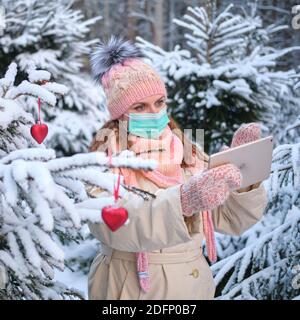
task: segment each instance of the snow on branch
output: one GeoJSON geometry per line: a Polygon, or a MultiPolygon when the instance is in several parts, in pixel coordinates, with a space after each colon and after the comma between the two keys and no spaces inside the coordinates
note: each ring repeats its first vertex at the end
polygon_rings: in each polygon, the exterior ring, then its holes
{"type": "Polygon", "coordinates": [[[49,81],[51,76],[50,72],[49,72],[45,70],[32,70],[28,73],[28,77],[29,81],[33,83],[37,82],[46,81],[44,80],[49,81]]]}
{"type": "MultiPolygon", "coordinates": [[[[157,164],[155,160],[146,160],[134,157],[129,153],[124,152],[109,159],[103,152],[78,153],[70,157],[56,157],[55,149],[48,149],[44,146],[30,148],[24,139],[29,139],[29,133],[33,120],[31,115],[23,110],[21,103],[18,97],[24,95],[38,97],[49,104],[54,106],[56,102],[56,94],[64,94],[68,91],[65,86],[49,81],[51,75],[46,71],[29,69],[29,81],[25,80],[18,85],[14,85],[17,69],[16,64],[12,63],[9,67],[4,78],[0,80],[0,198],[0,269],[5,271],[9,280],[5,288],[5,297],[12,297],[22,299],[45,299],[49,297],[56,298],[63,296],[67,293],[76,297],[76,292],[54,281],[55,268],[64,269],[65,255],[56,237],[63,236],[69,239],[75,239],[84,225],[89,221],[103,223],[101,216],[101,208],[105,205],[114,203],[113,191],[118,175],[109,170],[117,168],[130,168],[148,170],[153,170],[157,164]],[[88,191],[90,187],[97,188],[108,192],[107,196],[98,199],[90,198],[88,191]]],[[[121,176],[120,199],[128,192],[132,192],[146,200],[152,194],[125,186],[121,176]]],[[[0,291],[0,300],[2,296],[0,291]]]]}
{"type": "MultiPolygon", "coordinates": [[[[0,218],[1,222],[0,235],[3,244],[0,248],[0,264],[4,265],[10,275],[18,279],[20,287],[27,291],[32,278],[41,278],[45,274],[54,276],[54,268],[64,269],[64,253],[57,243],[54,236],[56,232],[73,233],[88,221],[103,223],[100,212],[103,206],[114,203],[113,191],[117,178],[117,174],[108,172],[109,168],[121,167],[149,170],[153,170],[157,165],[156,161],[127,157],[126,153],[112,158],[112,164],[104,152],[94,152],[83,154],[79,154],[66,158],[55,158],[54,150],[50,150],[38,148],[16,150],[0,159],[0,193],[1,197],[0,210],[0,218]],[[96,199],[89,198],[87,191],[87,185],[109,191],[109,196],[96,199]]],[[[120,198],[130,191],[123,186],[123,179],[121,175],[120,198]]]]}
{"type": "Polygon", "coordinates": [[[299,263],[300,237],[300,182],[299,178],[300,156],[300,143],[280,145],[274,149],[273,154],[271,175],[266,182],[269,200],[265,213],[262,219],[240,237],[230,239],[226,236],[218,236],[218,249],[236,252],[228,255],[212,266],[215,282],[217,286],[217,299],[290,299],[300,294],[299,288],[290,288],[295,275],[290,271],[299,263]]]}
{"type": "Polygon", "coordinates": [[[31,81],[23,80],[18,86],[14,86],[15,77],[17,72],[17,66],[15,63],[11,63],[3,79],[0,79],[0,90],[1,98],[9,100],[14,100],[19,97],[24,95],[29,96],[33,96],[37,98],[41,98],[41,100],[54,107],[56,103],[56,98],[55,94],[65,94],[68,92],[68,88],[66,86],[52,82],[47,84],[42,84],[43,81],[48,81],[50,78],[50,72],[43,70],[36,70],[30,69],[29,74],[29,80],[31,81]],[[41,82],[41,84],[33,83],[31,82],[41,82]]]}

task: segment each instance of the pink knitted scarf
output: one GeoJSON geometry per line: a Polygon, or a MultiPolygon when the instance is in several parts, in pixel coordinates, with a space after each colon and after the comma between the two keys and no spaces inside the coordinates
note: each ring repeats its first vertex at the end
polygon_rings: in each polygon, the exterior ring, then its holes
{"type": "MultiPolygon", "coordinates": [[[[129,134],[128,138],[133,144],[130,150],[144,159],[154,159],[158,161],[158,165],[156,169],[152,171],[139,170],[139,171],[126,168],[120,168],[121,173],[124,177],[125,184],[137,187],[139,187],[138,178],[138,174],[142,174],[142,175],[156,184],[159,188],[166,188],[174,185],[184,183],[181,165],[183,158],[183,145],[180,139],[172,131],[168,125],[158,139],[149,139],[129,134]]],[[[210,211],[203,211],[198,213],[202,215],[204,233],[206,240],[207,253],[210,261],[215,263],[216,259],[216,250],[213,225],[210,211]]],[[[137,270],[139,279],[140,287],[146,292],[150,290],[150,278],[148,266],[148,258],[146,252],[136,253],[137,259],[137,270]]],[[[203,162],[195,156],[195,166],[189,168],[193,174],[197,173],[204,169],[203,162]]]]}

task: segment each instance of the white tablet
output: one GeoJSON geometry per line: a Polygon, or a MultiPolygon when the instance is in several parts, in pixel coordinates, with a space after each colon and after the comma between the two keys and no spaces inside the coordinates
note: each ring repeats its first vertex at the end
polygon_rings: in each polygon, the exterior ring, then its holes
{"type": "Polygon", "coordinates": [[[239,188],[243,188],[248,186],[262,181],[268,178],[270,174],[271,169],[273,146],[273,136],[269,136],[252,142],[244,144],[240,146],[232,148],[210,155],[209,160],[208,168],[213,168],[227,163],[231,163],[235,165],[240,168],[243,177],[242,184],[239,188]]]}

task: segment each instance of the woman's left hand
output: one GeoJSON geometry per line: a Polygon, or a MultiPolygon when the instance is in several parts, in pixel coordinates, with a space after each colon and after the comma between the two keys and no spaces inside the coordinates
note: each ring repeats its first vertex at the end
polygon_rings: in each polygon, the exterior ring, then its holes
{"type": "MultiPolygon", "coordinates": [[[[257,140],[261,138],[261,129],[259,124],[254,122],[246,124],[244,124],[240,126],[234,134],[233,137],[230,147],[234,147],[257,140]]],[[[240,192],[246,192],[258,187],[260,187],[259,186],[261,182],[256,183],[245,188],[238,189],[235,191],[240,192]]],[[[221,150],[225,150],[229,148],[228,146],[224,146],[221,150]]]]}

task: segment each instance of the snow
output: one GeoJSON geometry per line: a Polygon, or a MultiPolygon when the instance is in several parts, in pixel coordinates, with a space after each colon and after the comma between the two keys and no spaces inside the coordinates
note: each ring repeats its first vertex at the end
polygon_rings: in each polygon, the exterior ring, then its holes
{"type": "MultiPolygon", "coordinates": [[[[73,271],[66,267],[63,271],[56,270],[54,281],[60,281],[66,285],[71,288],[75,288],[81,291],[85,299],[88,299],[88,276],[82,270],[78,269],[73,271]]],[[[84,261],[95,255],[96,251],[97,244],[97,240],[95,239],[91,241],[85,241],[79,245],[77,244],[69,245],[64,248],[66,253],[66,260],[75,259],[79,259],[84,261]]]]}
{"type": "Polygon", "coordinates": [[[45,80],[49,81],[51,76],[50,72],[49,72],[45,70],[31,70],[28,75],[28,77],[29,81],[33,83],[45,80]]]}
{"type": "Polygon", "coordinates": [[[103,223],[102,217],[100,213],[103,207],[110,205],[113,205],[115,202],[114,197],[110,196],[111,197],[107,197],[100,199],[92,199],[85,201],[81,203],[76,206],[82,220],[85,221],[90,221],[94,223],[103,223]]]}
{"type": "MultiPolygon", "coordinates": [[[[14,273],[15,283],[19,290],[19,294],[10,298],[27,299],[50,299],[75,298],[76,288],[69,288],[60,282],[54,282],[55,269],[63,270],[66,262],[65,249],[56,236],[56,232],[73,241],[80,237],[82,227],[89,221],[103,223],[99,210],[105,205],[115,203],[112,194],[118,175],[104,171],[108,169],[110,159],[102,152],[85,152],[67,157],[57,157],[55,150],[44,146],[35,147],[35,143],[28,137],[33,118],[23,108],[23,100],[18,97],[22,95],[26,97],[33,95],[54,104],[56,100],[55,94],[67,94],[66,86],[50,82],[43,84],[34,84],[25,80],[15,87],[14,80],[17,68],[15,64],[11,64],[6,74],[6,78],[0,79],[0,84],[3,95],[0,99],[0,128],[4,133],[1,137],[1,142],[8,148],[1,150],[0,165],[0,208],[1,230],[0,236],[7,240],[8,248],[0,249],[0,262],[8,273],[14,273]],[[86,191],[86,186],[101,187],[108,192],[100,199],[90,199],[86,191]],[[7,130],[16,120],[19,124],[13,135],[7,130]]],[[[150,170],[156,167],[156,161],[135,158],[133,153],[125,149],[120,155],[112,158],[112,167],[130,167],[138,169],[142,168],[150,170]]],[[[29,77],[31,81],[40,80],[44,78],[49,79],[50,75],[42,70],[36,70],[30,62],[29,77]]],[[[120,191],[120,197],[124,196],[128,191],[121,186],[120,191]]],[[[90,140],[93,134],[87,131],[90,140]]],[[[130,222],[128,218],[126,225],[130,222]]],[[[72,279],[73,284],[77,282],[72,279]]]]}
{"type": "Polygon", "coordinates": [[[59,84],[52,82],[48,82],[42,86],[51,92],[54,93],[64,95],[68,93],[69,89],[64,85],[59,84]]]}
{"type": "Polygon", "coordinates": [[[174,19],[175,24],[180,27],[185,39],[185,51],[176,46],[168,52],[157,47],[140,37],[136,37],[137,43],[151,64],[157,68],[170,87],[174,96],[170,100],[174,112],[184,125],[192,126],[205,125],[217,128],[208,133],[211,138],[216,140],[222,137],[222,132],[232,133],[233,121],[228,125],[225,111],[235,109],[254,112],[256,107],[265,111],[261,117],[263,132],[274,136],[276,148],[273,153],[272,174],[264,184],[268,194],[269,202],[262,219],[239,237],[234,237],[217,234],[219,262],[212,266],[216,283],[221,294],[218,298],[243,299],[288,299],[299,293],[290,291],[291,275],[287,270],[291,269],[292,261],[299,261],[297,242],[299,238],[299,217],[299,186],[299,153],[300,146],[296,143],[299,138],[299,130],[295,129],[298,123],[299,97],[293,90],[299,88],[299,74],[294,70],[280,70],[279,59],[291,52],[298,52],[299,46],[281,49],[272,47],[271,41],[274,33],[286,27],[275,25],[263,27],[263,19],[256,15],[254,3],[251,12],[240,14],[233,11],[234,5],[228,6],[222,13],[218,13],[212,22],[204,8],[190,7],[182,19],[174,19]],[[224,118],[217,124],[211,113],[212,108],[219,111],[224,118]],[[182,89],[182,84],[188,85],[188,91],[182,89]]]}
{"type": "Polygon", "coordinates": [[[51,149],[31,148],[27,149],[25,149],[15,150],[9,154],[5,156],[0,159],[0,163],[7,164],[8,164],[18,159],[23,159],[29,161],[38,160],[43,161],[47,161],[56,158],[55,150],[51,149]]]}
{"type": "MultiPolygon", "coordinates": [[[[289,284],[292,280],[293,276],[288,270],[300,259],[297,257],[299,238],[299,230],[298,228],[300,219],[299,208],[296,204],[299,198],[297,196],[299,183],[292,179],[285,173],[291,170],[298,170],[298,161],[293,162],[292,149],[300,149],[300,144],[277,146],[273,153],[273,162],[272,167],[273,173],[265,184],[269,195],[269,201],[271,205],[260,221],[247,231],[240,237],[230,239],[228,236],[217,236],[219,255],[225,247],[228,251],[224,257],[212,267],[216,285],[220,285],[225,278],[227,284],[223,287],[221,295],[216,299],[247,299],[251,298],[260,299],[269,299],[271,295],[274,298],[288,299],[290,294],[294,295],[296,292],[290,293],[289,284]],[[280,285],[283,291],[277,292],[280,285]],[[282,187],[284,183],[289,187],[282,187]]],[[[295,155],[299,154],[295,150],[295,155]]]]}
{"type": "MultiPolygon", "coordinates": [[[[54,227],[54,219],[48,202],[49,200],[53,200],[55,193],[51,194],[51,189],[55,190],[52,188],[45,189],[40,186],[39,187],[32,185],[31,188],[32,201],[33,201],[35,206],[34,209],[35,214],[40,216],[40,223],[44,231],[52,231],[54,227]],[[47,190],[50,189],[49,194],[50,192],[49,198],[48,195],[45,191],[47,190]],[[44,192],[46,196],[42,196],[41,198],[41,193],[40,191],[44,192]]],[[[45,180],[48,181],[52,181],[49,179],[45,180]]],[[[37,184],[38,186],[38,182],[37,180],[37,184]]]]}
{"type": "MultiPolygon", "coordinates": [[[[33,241],[30,233],[25,229],[21,227],[16,228],[16,233],[21,241],[24,247],[27,258],[32,264],[35,268],[40,268],[41,266],[41,258],[37,250],[33,241]]],[[[12,233],[9,234],[13,235],[12,233]]],[[[22,266],[24,265],[23,263],[22,266]]]]}
{"type": "Polygon", "coordinates": [[[26,276],[27,275],[23,272],[25,271],[21,269],[18,264],[12,256],[12,255],[7,252],[3,250],[0,250],[0,261],[7,267],[13,270],[16,274],[20,280],[24,280],[24,276],[26,276]]]}
{"type": "Polygon", "coordinates": [[[64,260],[64,253],[60,247],[53,241],[49,235],[41,229],[35,226],[36,225],[31,225],[30,227],[30,231],[32,232],[35,239],[53,258],[57,260],[62,261],[64,260]]]}
{"type": "MultiPolygon", "coordinates": [[[[88,20],[84,20],[84,14],[79,10],[75,10],[69,3],[40,0],[38,4],[31,0],[26,2],[19,0],[13,5],[11,1],[3,0],[3,5],[5,9],[7,21],[11,21],[15,23],[7,23],[5,35],[0,38],[1,47],[6,54],[14,52],[14,59],[23,73],[29,73],[29,81],[36,83],[41,80],[48,80],[49,82],[40,87],[59,95],[54,109],[45,103],[54,103],[47,99],[41,109],[41,117],[47,124],[49,128],[49,133],[47,137],[47,145],[55,149],[59,157],[77,153],[86,152],[92,136],[108,117],[104,93],[101,87],[93,82],[89,74],[83,68],[83,63],[98,39],[89,39],[90,26],[99,21],[102,17],[94,17],[88,20]],[[59,79],[59,84],[50,83],[50,73],[53,79],[59,79]],[[21,5],[23,11],[16,13],[15,11],[21,5]],[[48,15],[50,11],[54,15],[48,15]],[[49,43],[49,36],[52,40],[49,43]]],[[[24,110],[37,117],[37,97],[32,96],[21,97],[24,110]]]]}
{"type": "Polygon", "coordinates": [[[83,296],[86,300],[88,299],[87,282],[88,282],[87,277],[88,276],[81,272],[73,272],[67,268],[63,271],[57,271],[56,270],[54,279],[55,281],[59,281],[63,283],[68,287],[71,289],[74,288],[80,291],[83,296]]]}
{"type": "Polygon", "coordinates": [[[12,206],[16,205],[16,204],[18,200],[17,196],[18,194],[17,190],[17,186],[9,170],[5,170],[3,165],[1,169],[1,171],[5,188],[4,191],[6,198],[7,203],[12,206]]]}
{"type": "Polygon", "coordinates": [[[56,103],[56,99],[55,95],[41,86],[36,84],[31,83],[27,80],[23,80],[20,85],[9,90],[5,96],[8,99],[14,99],[19,96],[22,95],[32,95],[38,98],[38,97],[45,102],[54,107],[56,103]]]}
{"type": "Polygon", "coordinates": [[[20,106],[14,101],[12,100],[4,99],[0,97],[0,112],[2,108],[0,121],[0,125],[3,129],[7,129],[7,128],[11,122],[20,118],[20,115],[24,114],[25,119],[29,120],[28,121],[32,120],[32,117],[24,112],[20,111],[20,106]]]}
{"type": "MultiPolygon", "coordinates": [[[[11,252],[14,256],[17,263],[19,267],[21,267],[24,273],[26,273],[27,277],[29,274],[29,270],[28,270],[23,256],[17,243],[17,239],[15,235],[13,233],[9,233],[7,236],[8,244],[9,247],[11,252]]],[[[27,258],[29,257],[30,259],[30,254],[29,256],[27,251],[27,258]]],[[[36,266],[39,267],[39,264],[37,263],[36,266]]],[[[33,258],[33,262],[38,262],[36,261],[35,261],[33,258]]],[[[25,249],[26,251],[26,246],[25,249]]]]}
{"type": "MultiPolygon", "coordinates": [[[[92,82],[87,74],[82,71],[83,56],[89,54],[94,40],[86,41],[90,25],[99,19],[83,21],[81,14],[65,7],[58,3],[41,0],[39,8],[34,7],[32,1],[27,1],[19,17],[13,15],[8,18],[18,20],[13,29],[8,23],[6,33],[0,40],[4,53],[16,52],[15,61],[9,65],[4,77],[0,81],[0,211],[1,229],[0,234],[7,242],[7,247],[0,250],[0,269],[15,274],[16,296],[8,298],[27,299],[68,299],[67,290],[79,289],[87,300],[87,268],[99,249],[99,241],[87,237],[86,222],[103,223],[100,212],[103,207],[114,203],[112,192],[118,175],[106,171],[109,159],[103,152],[86,152],[95,133],[108,118],[104,91],[92,82]],[[42,117],[50,128],[46,144],[39,145],[31,138],[29,129],[37,117],[37,97],[42,98],[42,117]],[[87,193],[89,187],[105,189],[100,198],[89,198],[87,193]],[[42,47],[44,39],[50,36],[59,41],[55,49],[42,47]],[[28,75],[28,80],[15,84],[18,69],[28,75]],[[61,83],[52,82],[50,78],[59,79],[61,83]],[[16,121],[19,125],[8,131],[16,121]],[[53,18],[47,14],[54,11],[53,18]],[[48,82],[41,84],[42,79],[48,82]]],[[[221,110],[224,106],[224,98],[234,98],[234,107],[247,111],[256,106],[267,109],[265,125],[273,133],[271,124],[281,129],[281,125],[287,125],[286,131],[293,132],[295,139],[277,140],[280,144],[274,151],[271,177],[264,184],[268,192],[269,200],[268,207],[262,219],[240,237],[217,235],[219,260],[212,268],[217,286],[222,291],[218,299],[258,299],[275,298],[299,300],[300,294],[290,288],[295,275],[293,267],[299,263],[299,191],[300,144],[296,143],[299,118],[290,123],[291,114],[281,122],[279,113],[283,110],[298,117],[299,99],[295,98],[295,104],[291,105],[292,87],[295,91],[299,86],[299,76],[292,70],[281,71],[276,69],[279,58],[300,48],[275,49],[258,42],[253,35],[263,36],[267,41],[270,33],[284,28],[275,26],[263,30],[261,18],[252,15],[232,14],[231,5],[212,22],[203,8],[189,7],[182,20],[174,19],[174,23],[185,29],[185,49],[177,45],[169,52],[138,37],[136,39],[146,55],[145,60],[158,70],[171,89],[183,81],[189,89],[175,93],[170,102],[176,102],[174,111],[190,110],[192,120],[201,121],[206,119],[206,111],[215,107],[221,110]]],[[[137,169],[154,169],[158,164],[154,161],[143,161],[136,159],[130,151],[124,150],[119,157],[112,157],[114,167],[129,167],[137,169]]],[[[217,129],[231,130],[223,119],[216,123],[217,129]]],[[[220,132],[216,130],[210,133],[213,138],[220,138],[220,132]]],[[[128,192],[121,184],[120,194],[123,198],[128,192]]]]}
{"type": "Polygon", "coordinates": [[[2,86],[7,89],[8,88],[14,83],[17,72],[17,64],[15,63],[11,63],[8,67],[7,72],[5,74],[4,78],[0,80],[0,86],[2,86]]]}

